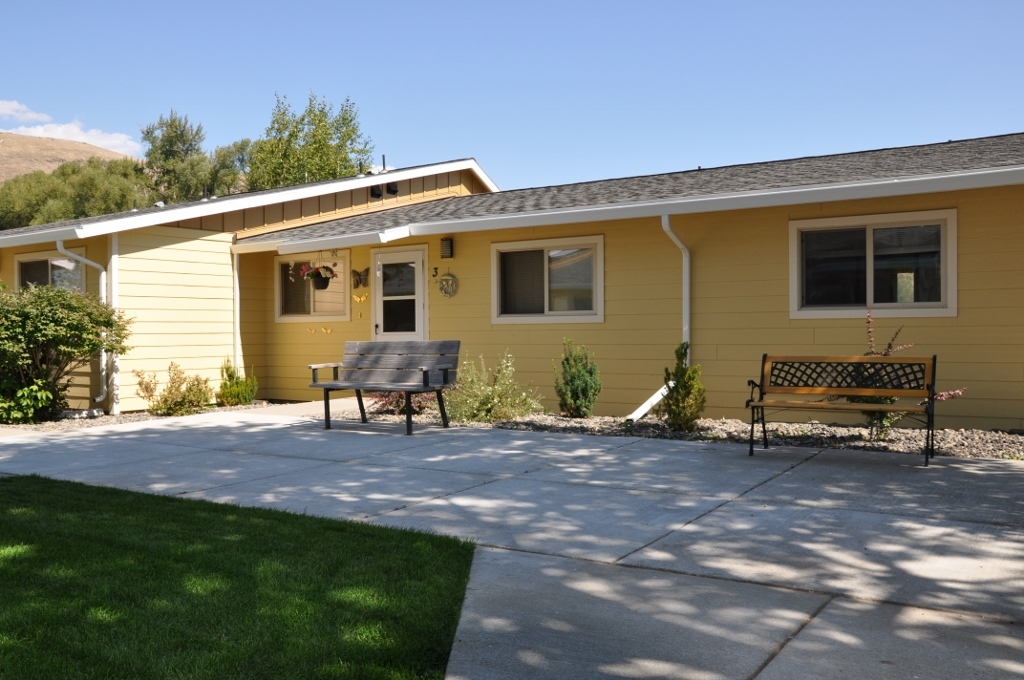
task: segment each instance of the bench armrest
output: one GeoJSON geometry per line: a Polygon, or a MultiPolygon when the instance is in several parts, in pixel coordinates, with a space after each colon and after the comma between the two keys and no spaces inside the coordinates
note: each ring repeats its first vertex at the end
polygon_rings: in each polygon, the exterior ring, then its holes
{"type": "Polygon", "coordinates": [[[321,363],[319,364],[311,364],[307,366],[312,370],[312,382],[315,383],[319,382],[318,377],[318,370],[322,368],[329,368],[333,369],[333,380],[337,381],[339,377],[339,373],[338,369],[344,365],[341,363],[321,363]]]}
{"type": "Polygon", "coordinates": [[[747,401],[745,407],[749,407],[751,403],[755,402],[754,394],[754,390],[757,389],[759,394],[758,399],[756,400],[760,401],[763,397],[763,393],[761,389],[761,385],[752,379],[751,379],[747,381],[747,385],[751,388],[750,397],[747,401]]]}

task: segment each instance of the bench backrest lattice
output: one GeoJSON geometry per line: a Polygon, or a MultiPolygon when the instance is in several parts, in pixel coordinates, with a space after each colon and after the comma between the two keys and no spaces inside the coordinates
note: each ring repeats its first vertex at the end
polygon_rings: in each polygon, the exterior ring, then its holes
{"type": "Polygon", "coordinates": [[[816,357],[774,356],[764,355],[762,363],[761,387],[764,393],[803,395],[928,398],[934,381],[934,357],[896,357],[874,356],[852,357],[816,357]]]}

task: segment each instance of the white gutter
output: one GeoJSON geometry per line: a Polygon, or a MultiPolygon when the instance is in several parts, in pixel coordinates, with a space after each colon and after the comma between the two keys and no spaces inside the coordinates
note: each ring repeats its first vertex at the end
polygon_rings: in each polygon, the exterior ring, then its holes
{"type": "MultiPolygon", "coordinates": [[[[691,259],[689,250],[672,230],[668,215],[661,215],[661,221],[662,229],[681,251],[682,257],[682,341],[687,343],[691,342],[691,259]]],[[[690,355],[692,357],[692,347],[690,355]]]]}
{"type": "Polygon", "coordinates": [[[302,241],[279,241],[278,252],[283,254],[384,242],[399,238],[397,229],[408,230],[408,236],[421,236],[490,230],[572,224],[582,222],[657,217],[667,214],[676,215],[794,205],[808,203],[868,199],[1024,184],[1024,165],[896,178],[714,194],[622,204],[595,205],[414,223],[396,229],[316,238],[302,241]]]}
{"type": "MultiPolygon", "coordinates": [[[[116,311],[119,304],[119,236],[116,232],[109,236],[108,286],[109,290],[108,304],[116,311]]],[[[113,352],[110,357],[109,389],[110,393],[109,414],[115,416],[120,414],[119,391],[120,386],[119,373],[119,356],[113,352]]]]}
{"type": "MultiPolygon", "coordinates": [[[[99,272],[99,283],[98,288],[101,302],[107,303],[107,284],[106,269],[101,265],[69,251],[64,247],[63,240],[56,240],[56,247],[58,252],[75,261],[96,268],[99,272]]],[[[100,366],[100,394],[92,400],[96,403],[101,403],[107,398],[107,378],[106,351],[101,349],[99,358],[100,366]]]]}

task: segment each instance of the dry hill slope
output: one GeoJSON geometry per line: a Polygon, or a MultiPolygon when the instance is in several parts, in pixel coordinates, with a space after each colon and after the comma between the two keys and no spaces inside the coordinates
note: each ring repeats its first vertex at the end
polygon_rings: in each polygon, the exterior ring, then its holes
{"type": "Polygon", "coordinates": [[[50,172],[63,163],[71,161],[84,161],[91,157],[98,157],[104,160],[112,160],[125,158],[124,154],[80,142],[0,132],[0,183],[19,175],[39,170],[50,172]]]}

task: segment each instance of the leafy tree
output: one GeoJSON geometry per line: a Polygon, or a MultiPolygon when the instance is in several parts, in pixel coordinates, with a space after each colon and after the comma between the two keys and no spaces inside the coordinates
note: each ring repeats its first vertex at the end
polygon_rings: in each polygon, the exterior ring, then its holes
{"type": "Polygon", "coordinates": [[[205,140],[205,133],[201,124],[192,124],[186,116],[182,116],[172,109],[168,116],[161,115],[156,122],[142,128],[142,141],[149,146],[145,153],[147,169],[151,174],[162,200],[169,203],[199,199],[207,195],[221,195],[238,192],[244,188],[243,177],[248,169],[250,140],[244,139],[216,149],[211,155],[203,151],[202,145],[205,140]]]}
{"type": "Polygon", "coordinates": [[[370,164],[372,151],[370,140],[361,133],[356,105],[346,98],[337,111],[323,98],[317,98],[311,91],[306,109],[300,114],[294,113],[285,96],[278,96],[265,137],[252,143],[249,173],[247,179],[248,187],[253,190],[265,189],[357,175],[360,164],[370,164]]]}
{"type": "Polygon", "coordinates": [[[135,204],[148,205],[154,198],[152,182],[140,164],[130,159],[104,161],[98,158],[92,158],[84,163],[76,161],[62,164],[51,173],[38,171],[12,178],[0,186],[0,230],[130,210],[135,204]]]}
{"type": "Polygon", "coordinates": [[[128,351],[127,342],[130,323],[122,311],[116,311],[93,295],[49,286],[29,286],[14,292],[0,291],[0,404],[33,402],[39,406],[31,415],[33,420],[51,419],[67,406],[66,395],[72,381],[69,373],[86,364],[102,350],[122,354],[128,351]],[[39,399],[39,394],[46,392],[51,399],[39,399]]]}

